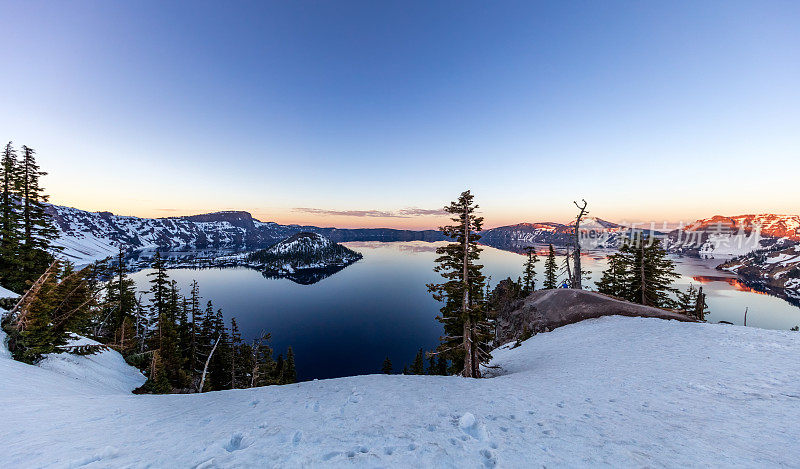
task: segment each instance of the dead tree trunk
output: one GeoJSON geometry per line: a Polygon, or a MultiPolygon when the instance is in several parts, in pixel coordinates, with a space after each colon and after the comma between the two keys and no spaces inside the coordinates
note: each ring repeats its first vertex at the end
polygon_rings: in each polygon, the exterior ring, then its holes
{"type": "Polygon", "coordinates": [[[573,265],[574,270],[571,287],[575,289],[582,289],[582,276],[581,261],[580,257],[581,253],[580,240],[580,223],[584,215],[589,212],[586,210],[588,203],[582,198],[583,206],[578,205],[578,203],[574,201],[575,206],[579,209],[579,214],[577,215],[574,230],[574,253],[573,251],[574,261],[573,265]]]}
{"type": "MultiPolygon", "coordinates": [[[[696,300],[695,311],[695,317],[699,320],[704,321],[706,303],[705,301],[706,295],[703,291],[703,287],[700,285],[696,300]]],[[[746,320],[747,308],[745,314],[745,326],[746,324],[746,320]]]]}
{"type": "Polygon", "coordinates": [[[214,353],[221,338],[221,335],[219,335],[213,346],[205,363],[201,379],[199,386],[198,392],[203,392],[205,377],[206,379],[207,369],[211,359],[214,353]]]}
{"type": "Polygon", "coordinates": [[[50,276],[54,275],[59,265],[59,261],[55,259],[48,268],[34,283],[24,294],[18,301],[8,314],[8,316],[11,320],[11,327],[21,332],[24,331],[27,324],[29,308],[31,304],[43,286],[50,276]]]}

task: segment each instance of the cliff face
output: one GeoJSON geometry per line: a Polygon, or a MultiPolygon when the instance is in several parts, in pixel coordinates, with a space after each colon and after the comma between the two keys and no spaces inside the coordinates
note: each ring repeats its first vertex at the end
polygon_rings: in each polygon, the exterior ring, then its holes
{"type": "Polygon", "coordinates": [[[747,283],[759,284],[772,289],[783,290],[783,294],[795,300],[800,300],[800,243],[784,240],[768,250],[755,252],[742,256],[736,257],[718,267],[718,269],[736,273],[747,283]]]}
{"type": "Polygon", "coordinates": [[[587,319],[615,315],[669,319],[694,323],[694,320],[679,313],[622,301],[594,292],[569,289],[537,290],[523,300],[522,304],[515,309],[507,311],[501,311],[497,319],[497,345],[503,344],[523,338],[523,334],[546,331],[587,319]]]}

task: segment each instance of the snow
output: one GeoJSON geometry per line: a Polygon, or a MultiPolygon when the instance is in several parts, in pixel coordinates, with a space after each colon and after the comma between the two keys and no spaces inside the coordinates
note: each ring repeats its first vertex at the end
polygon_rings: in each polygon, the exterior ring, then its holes
{"type": "Polygon", "coordinates": [[[1,286],[0,287],[0,298],[16,298],[20,296],[20,295],[16,293],[1,286]]]}
{"type": "Polygon", "coordinates": [[[526,467],[537,466],[580,467],[604,465],[618,467],[756,467],[795,466],[800,459],[800,360],[800,333],[720,325],[685,323],[642,318],[607,317],[567,326],[533,337],[515,349],[507,345],[495,351],[493,378],[472,380],[456,377],[371,375],[196,395],[140,396],[128,394],[121,384],[126,364],[102,360],[108,375],[90,379],[89,361],[75,363],[71,372],[22,364],[0,355],[0,442],[0,467],[302,467],[312,465],[371,467],[526,467]],[[74,371],[86,365],[86,373],[74,371]]]}
{"type": "MultiPolygon", "coordinates": [[[[107,350],[102,352],[90,355],[76,355],[65,353],[47,355],[38,365],[39,367],[90,385],[99,389],[128,393],[145,383],[145,377],[136,369],[127,365],[122,356],[116,352],[107,350]]],[[[99,343],[90,339],[79,337],[75,340],[70,341],[68,345],[95,345],[99,343]]]]}

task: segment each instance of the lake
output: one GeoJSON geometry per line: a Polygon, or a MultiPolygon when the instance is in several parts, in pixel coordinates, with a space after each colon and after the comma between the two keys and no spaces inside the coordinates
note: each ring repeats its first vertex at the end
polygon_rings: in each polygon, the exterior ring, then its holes
{"type": "MultiPolygon", "coordinates": [[[[271,333],[276,355],[291,345],[295,353],[299,380],[330,378],[379,372],[385,356],[389,356],[397,372],[412,361],[418,349],[432,350],[437,344],[442,325],[435,320],[440,305],[427,292],[425,284],[439,281],[440,277],[433,270],[436,247],[445,243],[409,242],[349,242],[343,244],[363,254],[362,260],[314,284],[302,285],[286,279],[268,279],[258,271],[243,267],[195,269],[170,269],[169,274],[187,295],[191,281],[198,280],[203,301],[212,300],[228,319],[235,317],[246,339],[251,339],[263,330],[271,333]]],[[[786,330],[800,323],[800,308],[779,298],[751,290],[732,276],[713,269],[723,261],[673,257],[681,277],[676,284],[683,290],[691,283],[704,286],[711,314],[707,318],[709,322],[728,321],[738,325],[743,323],[745,308],[749,308],[747,326],[786,330]]],[[[521,275],[524,255],[484,246],[481,261],[492,285],[509,276],[515,279],[521,275]]],[[[605,252],[594,252],[584,257],[583,268],[592,272],[588,287],[593,287],[606,265],[605,252]]],[[[149,288],[146,275],[153,269],[145,269],[131,275],[141,290],[149,288]]],[[[540,255],[537,285],[541,285],[544,260],[540,255]]]]}

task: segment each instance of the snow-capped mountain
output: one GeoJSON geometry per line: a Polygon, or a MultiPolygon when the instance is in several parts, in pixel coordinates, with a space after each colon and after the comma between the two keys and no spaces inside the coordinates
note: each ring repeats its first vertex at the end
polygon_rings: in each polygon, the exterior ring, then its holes
{"type": "Polygon", "coordinates": [[[669,235],[669,247],[670,251],[706,257],[723,257],[740,256],[755,251],[773,247],[781,238],[800,242],[800,215],[758,214],[760,215],[742,215],[730,217],[720,216],[697,220],[683,228],[672,231],[669,235]]]}
{"type": "MultiPolygon", "coordinates": [[[[568,245],[574,242],[574,225],[551,222],[544,222],[540,223],[523,223],[495,228],[482,231],[480,242],[487,245],[503,249],[517,250],[529,246],[537,244],[552,244],[558,246],[568,245]]],[[[609,246],[616,240],[619,233],[627,231],[626,227],[594,217],[586,217],[581,224],[581,232],[586,235],[592,234],[593,238],[599,241],[594,247],[609,246]]]]}
{"type": "Polygon", "coordinates": [[[761,235],[778,238],[785,237],[795,241],[800,241],[800,215],[756,214],[728,217],[716,215],[710,218],[698,220],[686,227],[683,231],[719,231],[736,232],[743,231],[748,234],[754,231],[760,231],[761,235]]]}
{"type": "Polygon", "coordinates": [[[443,234],[433,230],[420,231],[387,229],[343,229],[281,224],[256,220],[246,211],[226,211],[193,216],[162,218],[144,218],[116,215],[109,212],[92,212],[56,205],[47,206],[60,235],[54,244],[62,248],[61,255],[79,265],[117,254],[121,245],[127,251],[154,249],[180,249],[235,248],[252,249],[265,248],[298,232],[312,232],[321,234],[334,241],[435,241],[444,239],[443,234]]]}
{"type": "Polygon", "coordinates": [[[775,246],[769,249],[750,253],[743,256],[736,257],[718,267],[719,269],[734,272],[747,281],[773,288],[782,289],[784,293],[800,301],[800,242],[795,242],[783,237],[775,246]]]}

